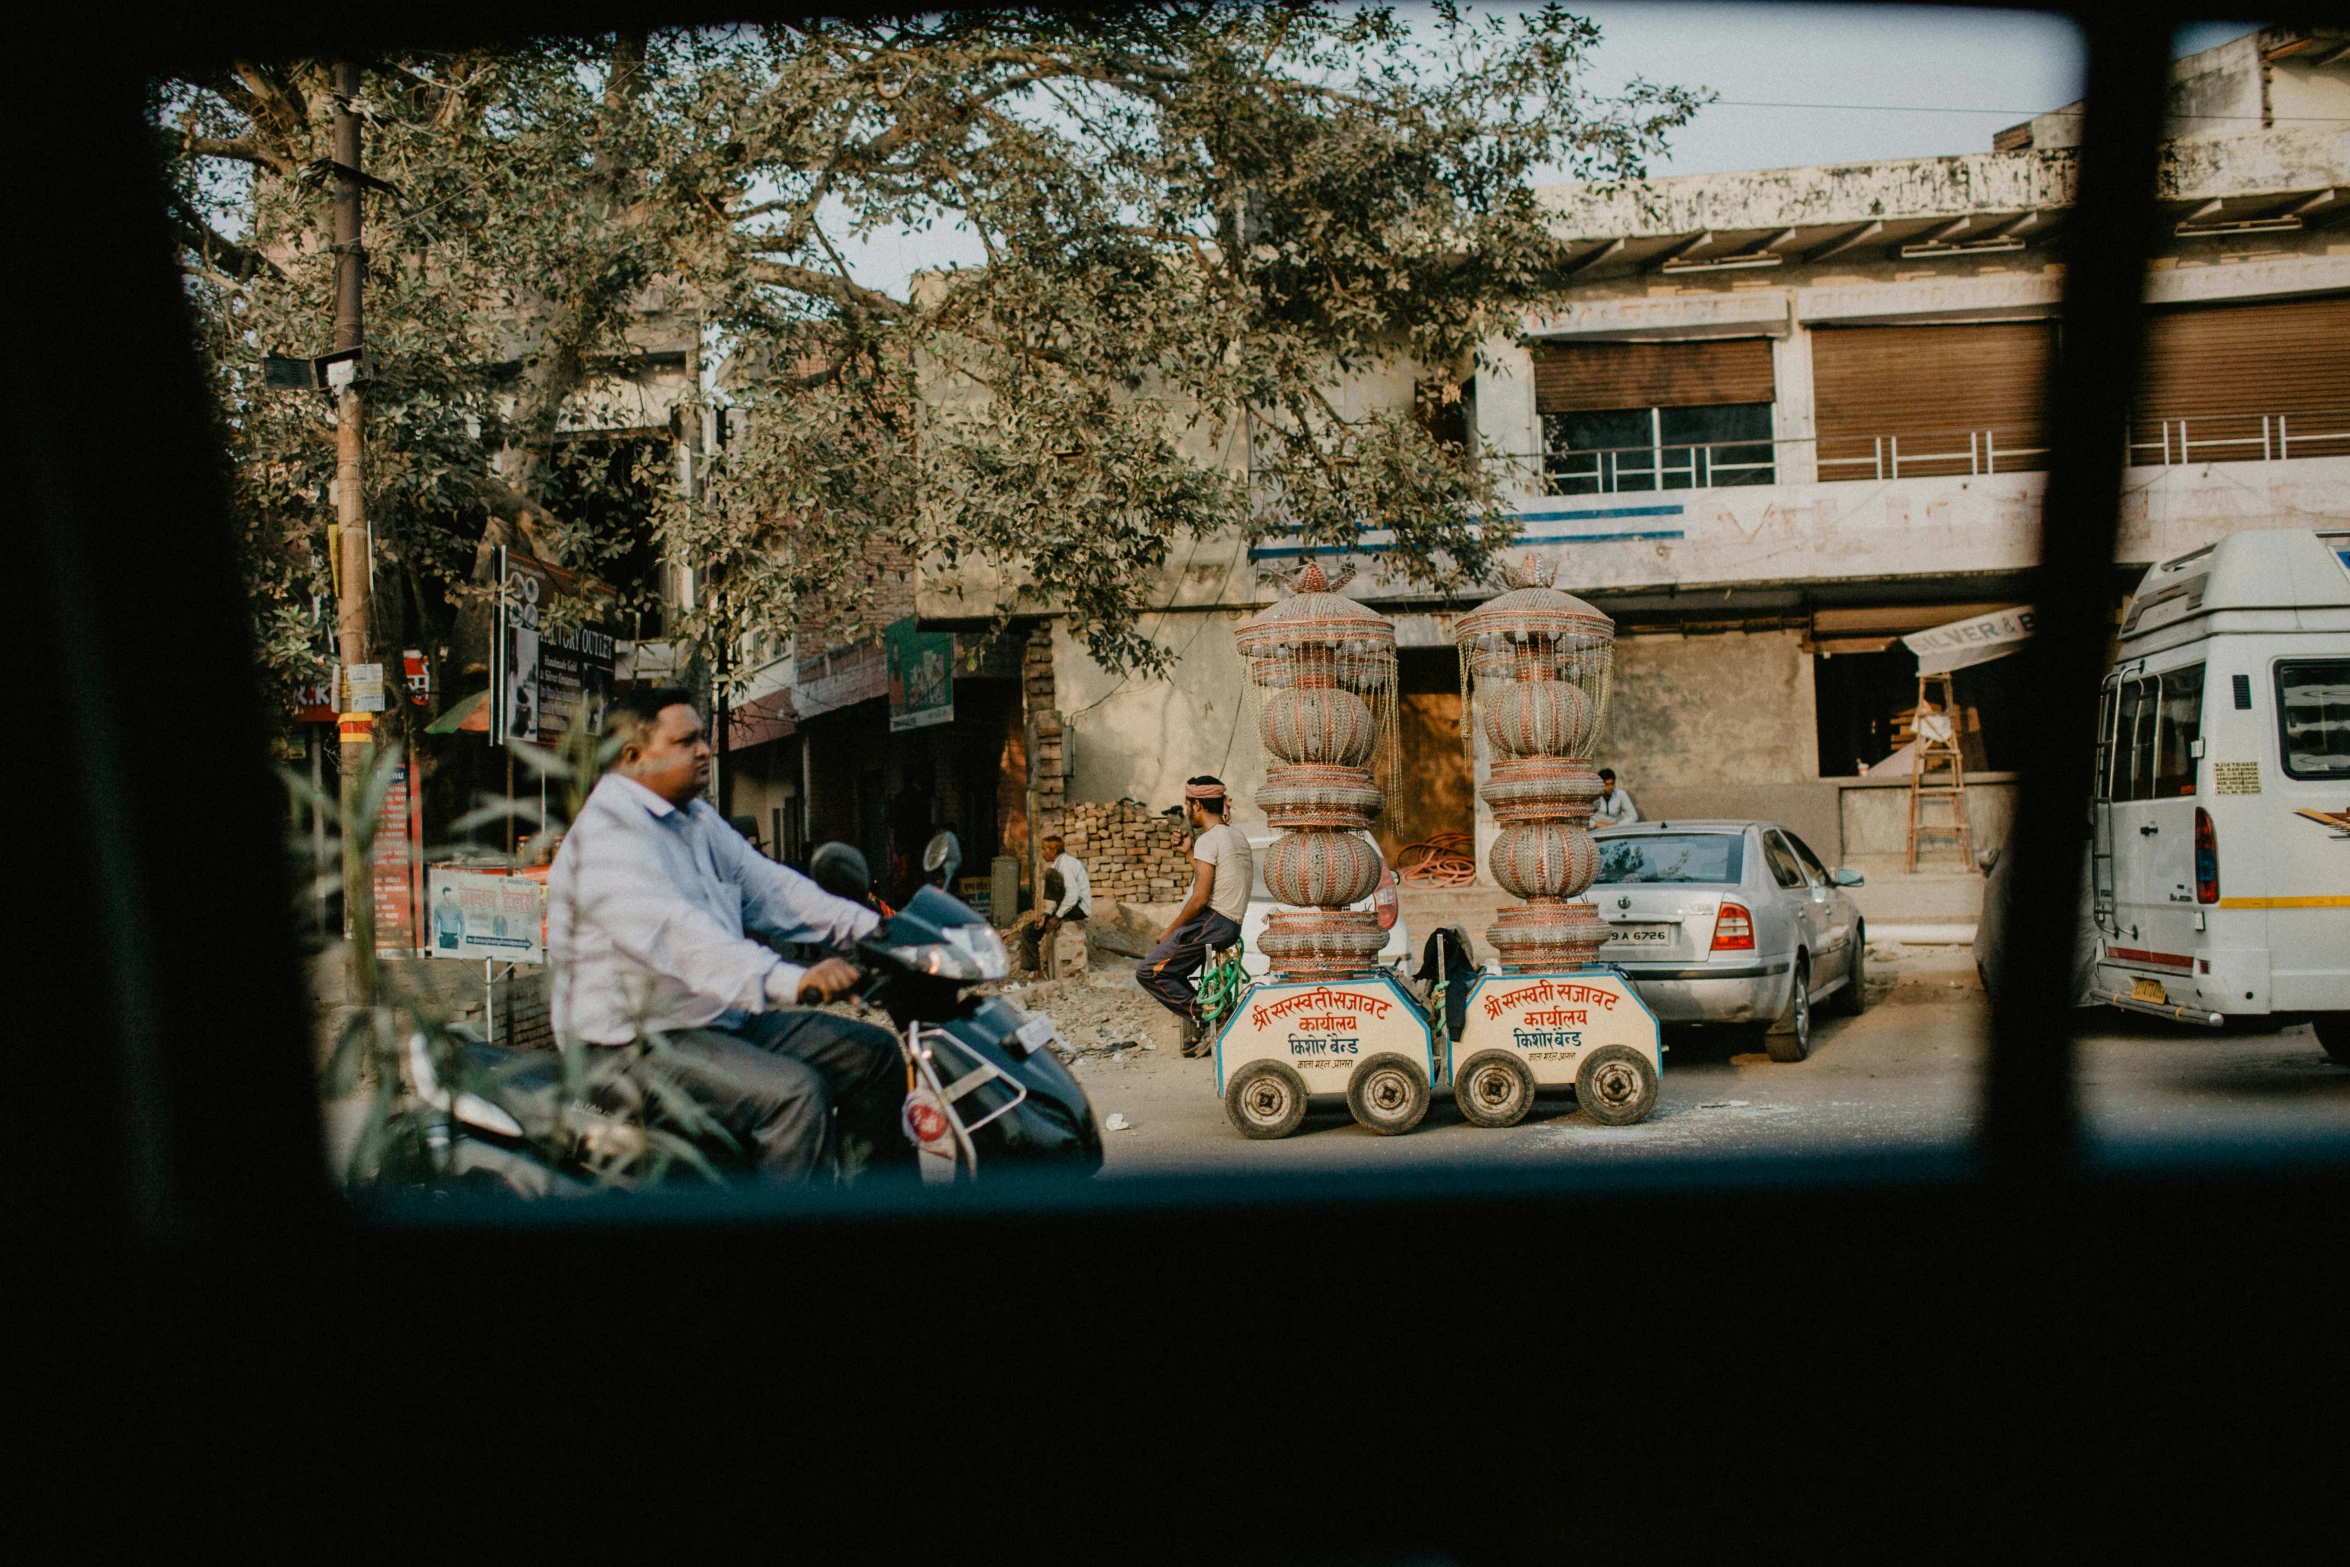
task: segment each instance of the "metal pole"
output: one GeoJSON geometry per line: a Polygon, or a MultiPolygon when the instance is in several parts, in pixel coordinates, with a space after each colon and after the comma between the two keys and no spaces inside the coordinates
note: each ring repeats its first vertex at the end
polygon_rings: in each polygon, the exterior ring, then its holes
{"type": "MultiPolygon", "coordinates": [[[[335,483],[338,652],[345,675],[357,665],[376,663],[372,621],[372,559],[363,487],[363,406],[356,364],[350,365],[350,379],[336,390],[337,463],[335,483]]],[[[362,157],[361,126],[352,104],[359,94],[360,72],[355,62],[337,64],[331,123],[335,168],[334,249],[336,260],[335,352],[364,349],[362,302],[365,263],[359,171],[362,157]]],[[[340,725],[340,794],[344,818],[344,927],[352,948],[354,989],[363,1004],[373,1002],[375,970],[371,888],[355,815],[374,754],[374,714],[344,713],[340,725]]]]}

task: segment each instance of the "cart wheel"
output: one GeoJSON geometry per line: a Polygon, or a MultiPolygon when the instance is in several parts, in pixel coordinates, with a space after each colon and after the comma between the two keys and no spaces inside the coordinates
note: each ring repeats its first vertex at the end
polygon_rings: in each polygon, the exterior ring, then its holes
{"type": "Polygon", "coordinates": [[[1517,1124],[1530,1112],[1536,1087],[1531,1070],[1520,1057],[1507,1050],[1491,1049],[1474,1056],[1454,1073],[1454,1099],[1464,1117],[1477,1127],[1502,1128],[1517,1124]]]}
{"type": "Polygon", "coordinates": [[[1603,1125],[1629,1125],[1643,1120],[1653,1108],[1658,1087],[1656,1071],[1647,1056],[1622,1045],[1607,1045],[1586,1053],[1579,1064],[1576,1081],[1578,1101],[1585,1112],[1603,1125]]]}
{"type": "Polygon", "coordinates": [[[1259,1059],[1240,1068],[1229,1081],[1223,1100],[1230,1123],[1247,1138],[1262,1140],[1284,1138],[1297,1130],[1307,1109],[1307,1091],[1300,1075],[1283,1062],[1259,1059]]]}
{"type": "Polygon", "coordinates": [[[1430,1095],[1428,1082],[1419,1065],[1399,1054],[1380,1053],[1363,1060],[1350,1076],[1347,1095],[1350,1112],[1360,1125],[1383,1136],[1407,1132],[1417,1125],[1427,1112],[1430,1095]]]}

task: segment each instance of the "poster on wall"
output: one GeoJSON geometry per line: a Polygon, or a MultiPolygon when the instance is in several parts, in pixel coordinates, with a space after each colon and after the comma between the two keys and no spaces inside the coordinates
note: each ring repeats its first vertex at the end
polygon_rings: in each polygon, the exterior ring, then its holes
{"type": "Polygon", "coordinates": [[[904,731],[953,721],[953,634],[917,631],[915,617],[909,616],[887,625],[884,632],[891,731],[904,731]]]}
{"type": "Polygon", "coordinates": [[[595,621],[609,613],[614,599],[609,588],[516,551],[501,551],[496,634],[493,645],[491,744],[504,744],[511,736],[548,745],[562,738],[581,706],[589,730],[600,728],[614,684],[616,641],[613,631],[595,621]]]}
{"type": "Polygon", "coordinates": [[[430,911],[426,921],[429,955],[436,958],[543,964],[546,885],[531,877],[435,868],[428,873],[430,911]]]}

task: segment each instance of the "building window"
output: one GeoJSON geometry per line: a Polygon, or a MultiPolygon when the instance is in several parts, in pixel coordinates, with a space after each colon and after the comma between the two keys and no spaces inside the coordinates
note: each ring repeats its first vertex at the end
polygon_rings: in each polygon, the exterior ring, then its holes
{"type": "Polygon", "coordinates": [[[1542,415],[1548,493],[1574,495],[1775,483],[1771,402],[1553,413],[1542,415]]]}
{"type": "Polygon", "coordinates": [[[1536,409],[1541,419],[1546,490],[1551,494],[1574,495],[1771,483],[1775,481],[1772,411],[1776,388],[1770,341],[1753,337],[1698,341],[1553,342],[1537,345],[1533,355],[1536,409]]]}

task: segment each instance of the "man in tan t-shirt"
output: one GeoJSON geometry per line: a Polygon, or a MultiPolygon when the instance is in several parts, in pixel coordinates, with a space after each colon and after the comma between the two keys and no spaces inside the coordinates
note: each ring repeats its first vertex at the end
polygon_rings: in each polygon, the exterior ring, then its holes
{"type": "Polygon", "coordinates": [[[1183,1020],[1183,1054],[1193,1056],[1206,1053],[1192,976],[1204,965],[1209,951],[1231,946],[1238,939],[1254,881],[1253,854],[1246,837],[1228,822],[1230,803],[1223,783],[1210,775],[1190,779],[1185,786],[1186,812],[1194,832],[1192,887],[1178,914],[1137,970],[1138,983],[1183,1020]]]}

